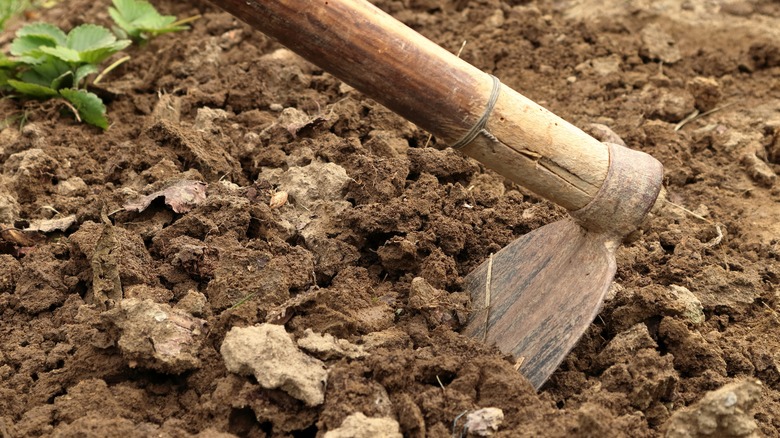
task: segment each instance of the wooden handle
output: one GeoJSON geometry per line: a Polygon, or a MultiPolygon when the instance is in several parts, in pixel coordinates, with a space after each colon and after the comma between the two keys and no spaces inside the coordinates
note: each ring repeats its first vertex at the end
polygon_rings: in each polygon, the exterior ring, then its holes
{"type": "MultiPolygon", "coordinates": [[[[491,76],[455,56],[391,17],[365,0],[212,0],[215,4],[268,35],[277,39],[288,48],[446,142],[453,144],[464,136],[484,114],[494,84],[491,76]]],[[[532,191],[572,211],[582,208],[593,199],[606,177],[609,165],[609,151],[605,145],[508,87],[503,85],[486,129],[492,136],[481,135],[460,150],[532,191]]]]}

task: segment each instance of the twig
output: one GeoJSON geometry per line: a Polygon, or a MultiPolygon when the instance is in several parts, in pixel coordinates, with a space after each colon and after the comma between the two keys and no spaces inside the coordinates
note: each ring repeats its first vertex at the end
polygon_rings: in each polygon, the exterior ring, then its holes
{"type": "Polygon", "coordinates": [[[698,109],[695,109],[694,111],[687,116],[677,124],[675,125],[674,130],[675,132],[678,131],[684,126],[688,123],[696,118],[699,114],[700,113],[698,109]]]}
{"type": "Polygon", "coordinates": [[[682,206],[672,202],[668,200],[665,200],[667,203],[675,207],[676,207],[692,216],[698,219],[713,225],[716,225],[712,221],[682,206]]]}
{"type": "Polygon", "coordinates": [[[674,131],[678,131],[689,122],[699,119],[734,105],[734,103],[729,103],[718,107],[714,108],[708,111],[704,112],[700,114],[698,110],[696,110],[680,122],[675,126],[674,131]]]}
{"type": "Polygon", "coordinates": [[[64,99],[61,99],[62,103],[67,107],[74,113],[76,120],[80,123],[82,122],[81,118],[77,109],[68,101],[64,99]]]}
{"type": "MultiPolygon", "coordinates": [[[[457,438],[459,436],[457,432],[456,433],[457,425],[457,424],[462,417],[469,412],[468,411],[468,410],[461,412],[458,416],[457,415],[453,422],[452,429],[453,434],[452,436],[453,438],[457,438]]],[[[460,437],[464,434],[461,432],[460,437]]]]}
{"type": "Polygon", "coordinates": [[[724,238],[720,225],[680,205],[674,203],[668,200],[664,201],[673,206],[678,208],[688,214],[711,225],[715,228],[717,234],[716,237],[707,242],[701,244],[706,248],[712,248],[718,245],[722,242],[723,236],[724,238]]]}

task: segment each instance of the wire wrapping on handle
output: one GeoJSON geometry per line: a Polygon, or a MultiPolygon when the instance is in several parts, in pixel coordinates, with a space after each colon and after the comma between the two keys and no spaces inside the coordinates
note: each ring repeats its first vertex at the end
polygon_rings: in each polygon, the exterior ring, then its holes
{"type": "Polygon", "coordinates": [[[500,92],[501,84],[498,78],[492,75],[488,75],[492,78],[492,87],[491,94],[484,113],[481,117],[463,137],[451,146],[454,149],[459,149],[469,144],[483,131],[494,108],[500,92]]]}

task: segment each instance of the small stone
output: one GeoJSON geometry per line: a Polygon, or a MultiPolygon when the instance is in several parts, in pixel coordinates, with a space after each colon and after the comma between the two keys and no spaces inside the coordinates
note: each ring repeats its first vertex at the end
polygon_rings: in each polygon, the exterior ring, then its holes
{"type": "Polygon", "coordinates": [[[674,39],[668,34],[657,24],[653,23],[642,29],[641,34],[642,46],[640,50],[640,55],[651,60],[659,60],[665,63],[671,64],[683,59],[674,39]]]}
{"type": "Polygon", "coordinates": [[[412,280],[408,303],[411,309],[420,310],[433,309],[439,306],[444,298],[445,292],[435,288],[424,279],[420,277],[417,277],[412,280]]]}
{"type": "Polygon", "coordinates": [[[694,98],[696,108],[702,112],[708,111],[716,107],[720,100],[722,95],[720,85],[714,78],[696,77],[687,83],[687,87],[694,98]]]}
{"type": "Polygon", "coordinates": [[[88,192],[88,187],[81,177],[72,177],[68,179],[63,181],[62,181],[56,186],[57,194],[64,196],[85,196],[88,192]]]}
{"type": "Polygon", "coordinates": [[[344,168],[334,163],[325,163],[314,161],[308,165],[301,167],[292,167],[280,175],[277,182],[280,190],[285,191],[294,203],[308,209],[312,209],[318,201],[336,201],[342,199],[344,190],[351,179],[347,174],[344,168]]]}
{"type": "Polygon", "coordinates": [[[496,8],[493,14],[487,18],[484,22],[486,28],[491,29],[499,28],[504,25],[505,21],[505,17],[504,13],[500,8],[496,8]]]}
{"type": "Polygon", "coordinates": [[[5,188],[4,179],[0,174],[0,224],[11,224],[19,218],[21,207],[14,194],[13,194],[5,188]]]}
{"type": "Polygon", "coordinates": [[[178,302],[175,307],[196,316],[203,316],[207,308],[207,297],[202,293],[194,290],[190,290],[178,302]]]}
{"type": "Polygon", "coordinates": [[[286,204],[288,199],[288,193],[284,191],[278,191],[272,195],[268,206],[272,209],[278,208],[286,204]]]}
{"type": "Polygon", "coordinates": [[[666,438],[707,438],[711,437],[732,438],[754,438],[761,436],[758,432],[752,409],[761,396],[762,386],[760,382],[755,380],[745,380],[726,385],[717,390],[709,392],[698,402],[689,408],[676,412],[666,424],[666,438]]]}
{"type": "Polygon", "coordinates": [[[173,309],[165,304],[156,303],[150,300],[123,299],[117,307],[103,314],[107,321],[118,328],[120,333],[117,344],[124,357],[128,359],[130,367],[139,367],[166,373],[175,374],[198,368],[200,364],[197,354],[204,337],[203,329],[205,321],[194,317],[180,310],[173,309]]]}
{"type": "Polygon", "coordinates": [[[600,369],[605,369],[614,364],[622,358],[627,358],[635,356],[638,351],[642,349],[658,347],[650,335],[646,324],[642,323],[638,323],[627,330],[621,332],[616,335],[596,357],[594,362],[600,369]]]}
{"type": "Polygon", "coordinates": [[[695,107],[695,102],[693,97],[687,90],[681,89],[662,89],[655,93],[651,97],[653,105],[651,111],[651,116],[659,118],[668,122],[679,122],[694,111],[695,107]]]}
{"type": "Polygon", "coordinates": [[[324,402],[325,386],[328,374],[323,362],[304,353],[298,348],[283,326],[268,323],[250,327],[234,327],[226,335],[220,350],[227,369],[231,372],[243,375],[253,375],[262,387],[268,389],[281,389],[292,397],[302,401],[308,406],[318,406],[324,402]]]}
{"type": "Polygon", "coordinates": [[[498,430],[504,419],[504,415],[501,409],[493,407],[487,407],[468,413],[464,428],[468,432],[468,436],[488,437],[494,435],[498,430]]]}
{"type": "Polygon", "coordinates": [[[355,90],[354,87],[353,87],[343,82],[339,84],[339,93],[342,94],[347,94],[355,90]]]}
{"type": "Polygon", "coordinates": [[[352,414],[345,419],[339,427],[324,434],[324,438],[402,438],[399,425],[397,421],[391,418],[369,418],[360,412],[352,414]]]}
{"type": "Polygon", "coordinates": [[[671,285],[669,289],[674,299],[681,304],[684,310],[682,316],[695,325],[702,324],[705,320],[705,315],[703,311],[703,306],[700,300],[689,290],[683,286],[675,285],[671,285]]]}
{"type": "Polygon", "coordinates": [[[757,157],[755,153],[746,153],[742,159],[742,163],[748,174],[755,182],[764,187],[771,188],[775,183],[778,177],[769,165],[759,158],[757,157]]]}

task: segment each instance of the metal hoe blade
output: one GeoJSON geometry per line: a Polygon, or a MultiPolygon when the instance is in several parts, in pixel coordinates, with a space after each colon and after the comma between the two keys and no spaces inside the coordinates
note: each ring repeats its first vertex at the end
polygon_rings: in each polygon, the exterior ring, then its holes
{"type": "Polygon", "coordinates": [[[590,233],[570,218],[547,225],[523,236],[501,250],[467,276],[465,287],[472,295],[472,308],[481,310],[474,313],[464,333],[477,339],[482,339],[516,358],[521,373],[538,389],[559,365],[597,315],[616,270],[613,244],[602,233],[590,233]]]}
{"type": "Polygon", "coordinates": [[[598,313],[616,272],[615,251],[624,237],[638,227],[658,197],[663,171],[660,163],[645,154],[609,143],[610,165],[607,177],[593,200],[583,208],[571,213],[573,217],[547,225],[521,237],[494,255],[466,277],[465,288],[471,293],[473,313],[463,333],[495,345],[503,352],[514,356],[519,370],[538,389],[554,371],[577,342],[598,313]]]}

